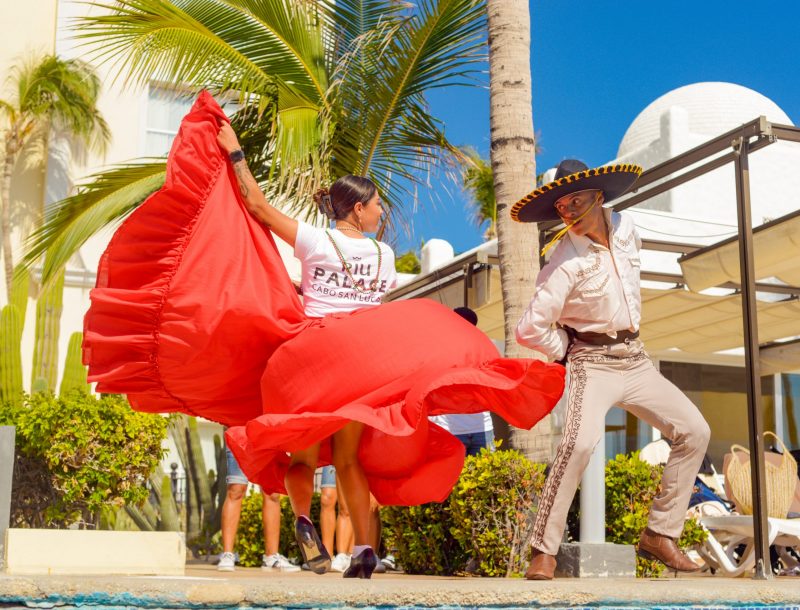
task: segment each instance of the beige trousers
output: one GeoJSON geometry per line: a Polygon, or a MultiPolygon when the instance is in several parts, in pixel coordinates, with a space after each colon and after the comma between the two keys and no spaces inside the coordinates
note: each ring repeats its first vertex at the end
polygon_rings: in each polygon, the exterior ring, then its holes
{"type": "Polygon", "coordinates": [[[544,487],[536,516],[531,544],[534,548],[549,554],[557,554],[565,526],[569,508],[583,473],[595,447],[605,430],[605,417],[611,407],[619,406],[661,431],[662,435],[672,441],[672,449],[662,477],[661,489],[652,506],[648,525],[654,532],[677,538],[681,533],[695,478],[704,457],[710,435],[708,425],[698,410],[681,391],[659,373],[644,350],[640,340],[608,346],[590,346],[578,343],[573,349],[567,363],[569,382],[564,431],[544,487]]]}

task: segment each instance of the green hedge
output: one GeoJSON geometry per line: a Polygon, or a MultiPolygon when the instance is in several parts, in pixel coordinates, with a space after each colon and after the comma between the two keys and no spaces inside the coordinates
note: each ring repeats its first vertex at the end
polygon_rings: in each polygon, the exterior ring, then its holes
{"type": "Polygon", "coordinates": [[[532,531],[534,514],[531,509],[535,506],[544,484],[544,465],[532,463],[517,451],[501,451],[491,452],[483,450],[479,455],[466,459],[462,474],[449,499],[450,512],[455,524],[451,529],[451,533],[468,555],[478,564],[474,566],[476,573],[487,576],[509,576],[525,572],[529,559],[529,542],[532,531]]]}
{"type": "Polygon", "coordinates": [[[163,456],[162,443],[166,437],[168,418],[133,411],[123,397],[108,395],[98,398],[80,391],[74,391],[62,396],[42,393],[26,396],[20,404],[0,404],[0,425],[16,426],[16,456],[13,485],[11,524],[16,527],[64,527],[78,520],[94,526],[99,522],[100,513],[129,504],[142,504],[148,497],[147,481],[163,456]]]}
{"type": "MultiPolygon", "coordinates": [[[[447,501],[415,507],[389,507],[383,511],[386,543],[406,572],[418,574],[449,575],[466,571],[469,562],[470,572],[488,576],[519,576],[527,567],[530,538],[535,507],[544,482],[544,465],[531,463],[517,451],[483,452],[477,456],[467,458],[461,478],[447,501]]],[[[663,468],[650,466],[635,454],[621,455],[606,465],[606,538],[608,542],[635,544],[646,526],[649,509],[658,491],[663,468]]],[[[703,540],[706,534],[696,520],[688,520],[678,546],[689,548],[703,540]]],[[[637,575],[643,577],[658,576],[664,570],[660,563],[637,559],[637,575]]]]}
{"type": "MultiPolygon", "coordinates": [[[[639,458],[639,452],[619,456],[607,463],[605,472],[606,482],[606,540],[613,543],[626,544],[636,544],[647,525],[648,513],[654,499],[659,492],[663,466],[652,466],[639,458]]],[[[688,518],[678,544],[683,549],[689,548],[704,541],[707,534],[696,520],[688,518]]],[[[637,556],[637,576],[642,577],[660,576],[665,567],[659,562],[643,559],[637,556]]]]}
{"type": "Polygon", "coordinates": [[[391,551],[407,573],[419,574],[449,575],[462,571],[468,558],[460,543],[449,532],[454,526],[449,502],[424,504],[420,506],[402,507],[395,506],[385,507],[382,511],[383,529],[382,533],[386,547],[391,551]]]}
{"type": "Polygon", "coordinates": [[[446,503],[431,503],[416,507],[390,507],[384,510],[386,546],[392,549],[406,572],[421,574],[454,574],[464,571],[469,561],[471,572],[488,576],[504,576],[522,573],[527,565],[533,515],[531,511],[544,483],[544,465],[532,463],[518,451],[483,451],[477,456],[466,457],[463,473],[446,503]]]}

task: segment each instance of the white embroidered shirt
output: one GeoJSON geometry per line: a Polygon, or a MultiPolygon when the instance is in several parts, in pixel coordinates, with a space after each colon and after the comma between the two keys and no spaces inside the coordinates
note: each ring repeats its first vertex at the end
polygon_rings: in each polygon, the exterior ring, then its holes
{"type": "Polygon", "coordinates": [[[625,330],[636,331],[639,327],[641,316],[640,271],[640,255],[641,241],[630,216],[605,209],[606,219],[610,228],[610,250],[586,237],[569,233],[554,250],[550,260],[542,269],[538,275],[532,300],[516,328],[516,341],[525,346],[540,351],[552,359],[562,359],[568,346],[568,337],[563,329],[554,327],[555,323],[583,332],[606,333],[615,338],[617,332],[625,330]]]}

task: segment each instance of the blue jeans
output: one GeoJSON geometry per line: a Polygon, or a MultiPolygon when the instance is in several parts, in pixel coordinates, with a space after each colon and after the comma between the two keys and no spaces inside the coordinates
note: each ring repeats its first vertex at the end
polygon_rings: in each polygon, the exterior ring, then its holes
{"type": "Polygon", "coordinates": [[[231,451],[226,446],[226,458],[227,466],[226,485],[237,484],[247,485],[248,481],[231,451]]]}
{"type": "Polygon", "coordinates": [[[320,486],[322,488],[336,488],[336,475],[335,468],[331,465],[322,467],[320,486]]]}
{"type": "Polygon", "coordinates": [[[489,448],[490,451],[494,451],[494,436],[493,429],[489,431],[464,434],[455,434],[456,438],[458,438],[466,448],[466,456],[472,456],[476,455],[484,448],[489,448]]]}

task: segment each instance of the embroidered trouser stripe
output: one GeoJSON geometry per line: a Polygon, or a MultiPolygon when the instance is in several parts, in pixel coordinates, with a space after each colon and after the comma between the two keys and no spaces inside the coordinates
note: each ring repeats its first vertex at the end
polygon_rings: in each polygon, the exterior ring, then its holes
{"type": "MultiPolygon", "coordinates": [[[[586,372],[581,360],[569,359],[568,364],[569,380],[569,390],[564,433],[557,449],[556,455],[545,483],[537,510],[533,531],[532,546],[554,555],[557,551],[551,550],[552,544],[545,544],[545,535],[549,525],[550,530],[558,529],[557,537],[560,542],[564,524],[559,527],[560,518],[553,519],[549,524],[550,515],[557,496],[561,488],[563,476],[573,452],[581,423],[581,414],[584,391],[586,383],[586,372]]],[[[548,538],[553,539],[552,533],[548,538]]]]}
{"type": "Polygon", "coordinates": [[[674,442],[662,479],[661,490],[651,508],[649,527],[659,533],[674,537],[680,536],[694,480],[705,453],[709,437],[709,427],[699,412],[684,394],[657,371],[637,340],[629,346],[585,349],[569,358],[569,387],[564,432],[542,493],[535,521],[531,543],[533,547],[550,554],[556,554],[561,542],[569,508],[582,475],[595,447],[605,430],[605,417],[610,407],[618,405],[661,431],[663,436],[674,442]]]}

